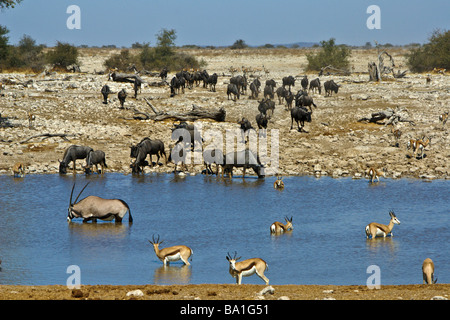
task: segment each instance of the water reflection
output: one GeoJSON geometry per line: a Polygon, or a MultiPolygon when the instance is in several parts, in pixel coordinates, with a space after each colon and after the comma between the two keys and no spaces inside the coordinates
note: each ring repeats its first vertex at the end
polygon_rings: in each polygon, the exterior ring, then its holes
{"type": "Polygon", "coordinates": [[[106,235],[106,237],[113,237],[119,239],[123,239],[127,234],[127,230],[128,232],[130,227],[128,224],[114,223],[105,222],[97,223],[82,223],[68,222],[68,227],[71,236],[75,236],[81,238],[92,240],[99,239],[104,239],[106,235]]]}
{"type": "Polygon", "coordinates": [[[174,265],[162,266],[156,269],[154,273],[153,280],[154,284],[189,284],[191,277],[191,267],[184,265],[178,266],[174,265]]]}
{"type": "Polygon", "coordinates": [[[383,250],[387,248],[389,253],[391,254],[395,254],[396,253],[398,249],[398,245],[394,238],[392,237],[377,237],[374,239],[366,239],[366,249],[371,253],[377,253],[381,250],[383,250]]]}

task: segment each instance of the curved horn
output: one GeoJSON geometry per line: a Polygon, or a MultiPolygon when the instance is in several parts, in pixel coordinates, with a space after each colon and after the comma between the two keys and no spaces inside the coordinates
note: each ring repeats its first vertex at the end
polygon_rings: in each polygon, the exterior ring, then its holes
{"type": "Polygon", "coordinates": [[[70,207],[72,204],[72,197],[75,185],[75,183],[74,183],[72,188],[70,196],[69,205],[70,207]]]}
{"type": "Polygon", "coordinates": [[[77,202],[77,201],[80,196],[86,187],[89,185],[90,181],[83,187],[83,188],[78,195],[75,201],[76,204],[77,202]]]}

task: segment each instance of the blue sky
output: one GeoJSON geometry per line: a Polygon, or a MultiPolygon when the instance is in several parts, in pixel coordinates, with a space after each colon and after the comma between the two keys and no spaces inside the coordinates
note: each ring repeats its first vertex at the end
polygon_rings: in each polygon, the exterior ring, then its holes
{"type": "Polygon", "coordinates": [[[149,42],[153,46],[156,41],[155,35],[163,28],[176,30],[177,37],[176,44],[180,46],[189,44],[202,45],[225,46],[232,45],[236,39],[243,39],[248,45],[281,44],[300,42],[315,42],[335,38],[337,43],[343,43],[351,45],[364,45],[367,41],[394,44],[425,43],[434,29],[450,30],[450,0],[402,0],[306,0],[129,0],[24,0],[17,8],[0,10],[0,25],[6,26],[10,31],[9,35],[11,44],[16,44],[24,34],[31,36],[38,44],[55,45],[58,40],[76,45],[100,46],[113,44],[119,47],[124,46],[128,47],[135,42],[149,42]],[[81,29],[67,29],[66,22],[70,15],[66,13],[68,5],[78,5],[81,11],[81,29]],[[366,11],[370,5],[378,5],[381,11],[381,29],[367,29],[366,22],[370,15],[366,11]]]}

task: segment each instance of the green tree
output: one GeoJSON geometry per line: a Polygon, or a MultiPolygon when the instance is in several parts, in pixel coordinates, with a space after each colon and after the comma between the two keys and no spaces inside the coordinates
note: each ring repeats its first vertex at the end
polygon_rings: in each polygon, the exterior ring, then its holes
{"type": "Polygon", "coordinates": [[[0,61],[3,61],[7,59],[9,50],[8,45],[9,38],[7,35],[9,32],[8,28],[4,26],[0,25],[0,61]]]}
{"type": "Polygon", "coordinates": [[[312,71],[319,71],[320,69],[330,65],[336,68],[347,69],[349,65],[349,61],[348,59],[351,54],[351,50],[344,45],[339,45],[339,46],[335,44],[335,39],[331,38],[330,40],[326,41],[320,41],[321,49],[318,53],[314,54],[308,54],[306,55],[308,62],[307,70],[312,71]]]}
{"type": "Polygon", "coordinates": [[[23,0],[0,0],[0,9],[7,8],[14,8],[16,4],[18,4],[23,0]]]}
{"type": "Polygon", "coordinates": [[[248,46],[245,42],[245,41],[241,39],[237,39],[239,40],[236,40],[232,46],[230,46],[230,49],[243,49],[248,47],[248,46]]]}
{"type": "Polygon", "coordinates": [[[450,30],[445,31],[435,30],[429,39],[429,42],[417,48],[414,48],[406,55],[407,59],[407,63],[411,71],[416,72],[424,72],[433,70],[433,68],[441,68],[450,69],[450,30]]]}
{"type": "Polygon", "coordinates": [[[47,61],[51,64],[53,64],[60,67],[65,68],[70,65],[74,64],[78,64],[78,49],[74,46],[67,43],[63,43],[58,41],[56,47],[52,50],[47,53],[47,61]]]}

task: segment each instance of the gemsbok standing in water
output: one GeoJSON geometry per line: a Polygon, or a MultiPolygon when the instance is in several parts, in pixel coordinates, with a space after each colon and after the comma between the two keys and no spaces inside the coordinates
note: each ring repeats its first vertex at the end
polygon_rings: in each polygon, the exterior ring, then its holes
{"type": "Polygon", "coordinates": [[[81,200],[77,204],[77,201],[81,194],[90,182],[88,182],[82,189],[73,203],[72,202],[72,197],[75,185],[73,185],[70,197],[67,220],[70,221],[74,218],[83,218],[83,222],[87,222],[91,220],[96,223],[98,219],[107,221],[111,221],[114,219],[116,223],[121,223],[124,216],[128,211],[129,217],[129,223],[133,222],[131,211],[127,203],[120,199],[105,199],[95,196],[89,196],[81,200]]]}
{"type": "Polygon", "coordinates": [[[192,259],[193,250],[185,245],[178,245],[160,249],[159,246],[163,241],[159,241],[160,238],[158,234],[158,238],[155,240],[154,236],[152,236],[152,241],[148,240],[153,246],[155,252],[158,258],[163,262],[164,266],[169,265],[170,262],[175,261],[181,260],[185,265],[189,266],[190,264],[188,260],[190,258],[192,259]]]}
{"type": "Polygon", "coordinates": [[[277,221],[273,223],[270,227],[270,232],[273,234],[278,234],[285,233],[285,232],[293,230],[292,220],[293,218],[292,216],[290,219],[286,216],[285,218],[286,224],[284,224],[280,222],[277,221]]]}
{"type": "Polygon", "coordinates": [[[376,237],[385,237],[389,235],[392,237],[393,235],[392,230],[394,226],[394,224],[400,224],[400,222],[395,215],[393,211],[390,211],[389,214],[391,218],[389,225],[380,224],[380,223],[373,222],[367,225],[365,229],[366,236],[369,240],[370,236],[373,240],[376,237]]]}
{"type": "Polygon", "coordinates": [[[233,258],[229,253],[226,257],[230,264],[229,268],[229,272],[236,280],[236,284],[240,285],[242,281],[242,277],[250,276],[256,273],[265,283],[267,286],[269,283],[269,279],[263,274],[268,268],[267,263],[263,260],[259,258],[253,258],[249,259],[239,262],[237,262],[241,257],[236,258],[236,251],[233,258]]]}
{"type": "Polygon", "coordinates": [[[423,262],[422,268],[423,276],[423,284],[435,284],[437,281],[437,277],[435,280],[434,277],[434,265],[433,261],[429,258],[426,258],[423,262]]]}

